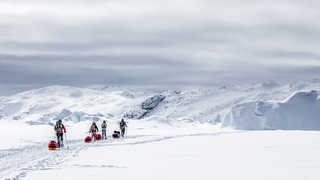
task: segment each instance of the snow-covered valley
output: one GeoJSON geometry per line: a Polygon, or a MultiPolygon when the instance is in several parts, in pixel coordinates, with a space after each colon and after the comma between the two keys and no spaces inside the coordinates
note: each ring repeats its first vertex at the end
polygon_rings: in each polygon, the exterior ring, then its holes
{"type": "Polygon", "coordinates": [[[145,89],[97,86],[88,88],[80,88],[64,86],[52,86],[33,90],[6,97],[0,97],[0,136],[3,137],[0,146],[0,179],[160,179],[269,179],[319,179],[320,159],[318,155],[320,148],[320,140],[319,136],[320,122],[319,79],[306,82],[283,83],[271,82],[248,84],[227,84],[209,88],[199,88],[175,90],[145,89]],[[53,127],[57,119],[62,119],[67,129],[66,148],[54,151],[48,151],[48,142],[55,139],[53,127]],[[83,140],[88,134],[89,127],[93,120],[100,126],[103,119],[108,122],[108,140],[87,144],[83,140]],[[129,124],[126,138],[116,140],[111,138],[111,132],[118,129],[118,122],[124,117],[129,124]]]}

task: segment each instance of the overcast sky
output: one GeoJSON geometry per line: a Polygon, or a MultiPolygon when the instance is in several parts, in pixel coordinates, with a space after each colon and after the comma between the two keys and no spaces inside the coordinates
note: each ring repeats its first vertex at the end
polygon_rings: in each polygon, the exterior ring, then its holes
{"type": "Polygon", "coordinates": [[[316,0],[228,0],[222,1],[216,0],[66,0],[0,0],[0,95],[5,95],[26,89],[58,84],[66,85],[85,86],[93,84],[119,85],[156,86],[209,86],[218,82],[231,81],[263,80],[282,79],[280,80],[315,78],[320,75],[320,12],[320,2],[316,0]]]}

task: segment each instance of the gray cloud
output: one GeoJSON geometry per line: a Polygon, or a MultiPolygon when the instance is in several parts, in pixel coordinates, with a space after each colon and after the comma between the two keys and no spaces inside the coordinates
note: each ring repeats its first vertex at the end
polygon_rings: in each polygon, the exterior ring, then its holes
{"type": "Polygon", "coordinates": [[[145,0],[132,1],[128,0],[119,1],[113,0],[104,1],[94,0],[89,2],[84,0],[78,1],[71,0],[61,1],[31,0],[27,2],[19,0],[2,0],[0,4],[0,84],[8,93],[11,85],[13,90],[20,86],[28,88],[54,84],[82,85],[83,86],[97,83],[130,85],[179,86],[209,86],[219,82],[236,80],[299,79],[311,78],[319,75],[319,40],[320,26],[317,22],[319,15],[318,8],[320,3],[316,1],[281,0],[261,1],[243,0],[245,1],[229,0],[223,3],[213,0],[192,0],[188,1],[176,0],[151,1],[145,0]]]}

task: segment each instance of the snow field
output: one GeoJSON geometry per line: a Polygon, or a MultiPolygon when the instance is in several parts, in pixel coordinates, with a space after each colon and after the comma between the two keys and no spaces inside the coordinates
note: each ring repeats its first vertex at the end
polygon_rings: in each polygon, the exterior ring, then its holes
{"type": "Polygon", "coordinates": [[[220,86],[210,89],[199,88],[180,90],[145,90],[127,89],[116,87],[77,88],[64,86],[55,86],[32,90],[7,97],[0,97],[0,135],[2,139],[0,146],[0,179],[70,179],[74,178],[81,179],[208,179],[249,179],[284,180],[319,179],[319,159],[317,155],[319,151],[319,133],[313,130],[320,130],[320,113],[319,94],[320,81],[312,80],[308,82],[284,84],[271,82],[259,84],[232,84],[220,86]],[[108,140],[91,144],[82,143],[92,122],[96,121],[99,127],[104,119],[108,122],[108,140]],[[67,129],[66,148],[56,151],[48,151],[47,145],[50,140],[55,140],[53,126],[57,119],[62,119],[67,129]],[[145,113],[142,119],[137,118],[127,119],[128,126],[127,138],[118,140],[110,139],[112,132],[119,129],[118,123],[125,114],[134,114],[145,113]],[[143,112],[142,104],[156,95],[166,96],[161,102],[148,102],[152,109],[143,112]],[[267,131],[246,131],[248,130],[269,130],[267,131]]]}
{"type": "Polygon", "coordinates": [[[256,132],[243,132],[188,135],[184,136],[160,139],[146,143],[137,139],[135,143],[128,139],[124,142],[118,143],[104,144],[100,146],[91,146],[84,151],[81,151],[77,157],[63,165],[63,168],[38,171],[32,171],[25,179],[29,180],[46,179],[68,179],[72,178],[81,179],[152,179],[156,180],[165,179],[209,179],[214,179],[231,180],[244,179],[248,180],[263,179],[269,180],[288,179],[293,180],[306,179],[315,180],[319,178],[320,158],[318,155],[320,148],[319,132],[291,131],[258,131],[256,132]]]}

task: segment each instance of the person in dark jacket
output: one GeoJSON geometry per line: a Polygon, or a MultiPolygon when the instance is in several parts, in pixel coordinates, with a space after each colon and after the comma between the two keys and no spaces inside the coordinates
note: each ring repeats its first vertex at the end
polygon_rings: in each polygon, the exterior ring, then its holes
{"type": "Polygon", "coordinates": [[[106,133],[107,125],[106,121],[104,120],[102,124],[101,123],[102,135],[102,139],[107,139],[106,133]]]}
{"type": "Polygon", "coordinates": [[[56,133],[57,139],[57,140],[59,147],[63,147],[64,146],[63,141],[63,133],[66,133],[66,129],[64,125],[63,126],[62,121],[61,119],[57,121],[55,126],[54,129],[56,133]]]}
{"type": "Polygon", "coordinates": [[[120,122],[120,124],[121,136],[124,137],[127,125],[127,124],[124,120],[123,118],[120,122]]]}

